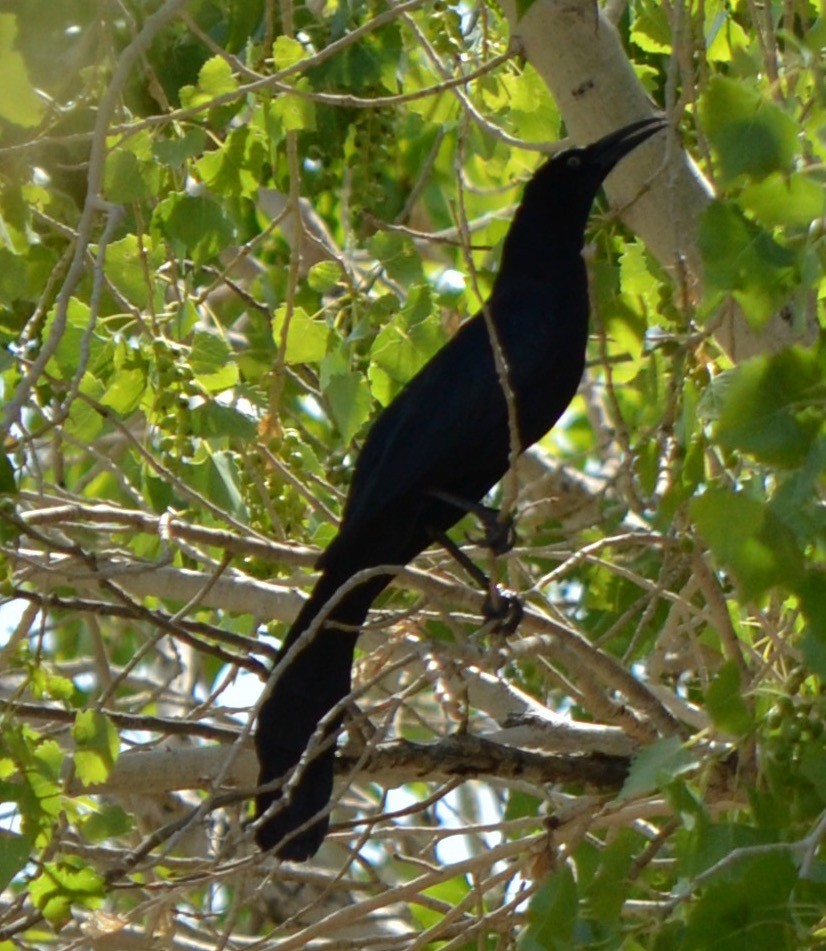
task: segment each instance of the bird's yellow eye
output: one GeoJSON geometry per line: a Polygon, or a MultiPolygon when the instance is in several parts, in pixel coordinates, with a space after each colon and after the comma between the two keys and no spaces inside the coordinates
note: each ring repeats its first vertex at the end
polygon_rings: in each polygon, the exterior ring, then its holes
{"type": "Polygon", "coordinates": [[[572,169],[576,169],[580,167],[582,163],[581,157],[577,154],[572,154],[567,157],[566,163],[567,167],[572,169]]]}

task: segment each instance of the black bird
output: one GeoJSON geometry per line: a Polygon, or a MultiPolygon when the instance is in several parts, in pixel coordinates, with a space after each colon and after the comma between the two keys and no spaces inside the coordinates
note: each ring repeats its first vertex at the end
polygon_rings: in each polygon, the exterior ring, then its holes
{"type": "Polygon", "coordinates": [[[516,438],[520,452],[549,432],[576,393],[584,368],[589,312],[586,272],[581,254],[589,211],[603,180],[623,157],[666,124],[663,118],[651,117],[632,123],[589,146],[564,151],[544,164],[529,181],[503,245],[500,268],[484,312],[469,320],[377,417],[357,460],[338,535],[318,560],[321,575],[286,637],[258,719],[255,741],[260,768],[259,785],[274,784],[256,797],[256,843],[283,859],[304,860],[316,853],[328,829],[328,804],[332,793],[335,737],[343,719],[336,707],[350,691],[351,666],[358,633],[374,600],[393,577],[385,572],[335,594],[360,571],[381,566],[403,566],[460,519],[467,509],[461,500],[476,504],[508,470],[512,443],[508,407],[493,354],[488,325],[495,328],[516,410],[516,438]],[[294,770],[309,744],[306,759],[294,770]],[[304,642],[290,650],[306,631],[304,642]]]}

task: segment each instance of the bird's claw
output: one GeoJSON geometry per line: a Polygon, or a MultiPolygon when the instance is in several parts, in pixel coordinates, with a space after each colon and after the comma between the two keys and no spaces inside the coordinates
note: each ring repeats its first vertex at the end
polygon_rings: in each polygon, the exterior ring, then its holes
{"type": "Polygon", "coordinates": [[[518,539],[515,524],[515,518],[511,515],[503,516],[500,512],[494,509],[486,509],[475,512],[485,530],[481,537],[467,537],[474,544],[482,546],[491,551],[494,556],[501,556],[512,550],[518,539]]]}
{"type": "Polygon", "coordinates": [[[482,608],[482,612],[486,621],[492,624],[496,632],[501,635],[507,636],[515,632],[524,614],[522,603],[518,597],[497,587],[492,587],[486,596],[482,608]]]}

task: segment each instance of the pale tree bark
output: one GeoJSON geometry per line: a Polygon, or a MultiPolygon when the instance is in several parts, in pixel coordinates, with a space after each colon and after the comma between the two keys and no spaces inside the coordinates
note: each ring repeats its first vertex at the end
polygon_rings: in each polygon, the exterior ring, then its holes
{"type": "MultiPolygon", "coordinates": [[[[520,20],[515,0],[502,0],[514,39],[549,87],[574,141],[584,145],[627,123],[651,114],[656,109],[635,73],[616,30],[605,11],[593,0],[537,0],[520,20]]],[[[634,152],[634,160],[621,163],[609,178],[605,188],[613,205],[620,209],[623,219],[664,267],[684,286],[690,301],[700,298],[703,268],[696,236],[701,213],[713,197],[713,190],[681,146],[674,130],[667,137],[657,136],[634,152]]],[[[817,318],[811,299],[795,314],[792,305],[776,315],[757,333],[737,307],[729,306],[713,320],[713,334],[719,345],[737,362],[761,353],[776,351],[792,344],[811,344],[817,336],[817,318]]]]}

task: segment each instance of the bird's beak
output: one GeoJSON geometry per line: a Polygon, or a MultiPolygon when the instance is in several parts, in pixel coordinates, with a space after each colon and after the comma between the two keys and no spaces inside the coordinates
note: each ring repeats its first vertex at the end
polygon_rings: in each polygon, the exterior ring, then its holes
{"type": "Polygon", "coordinates": [[[590,159],[606,176],[622,158],[655,133],[668,125],[665,116],[650,116],[629,124],[613,132],[599,140],[590,147],[591,153],[590,159]]]}

